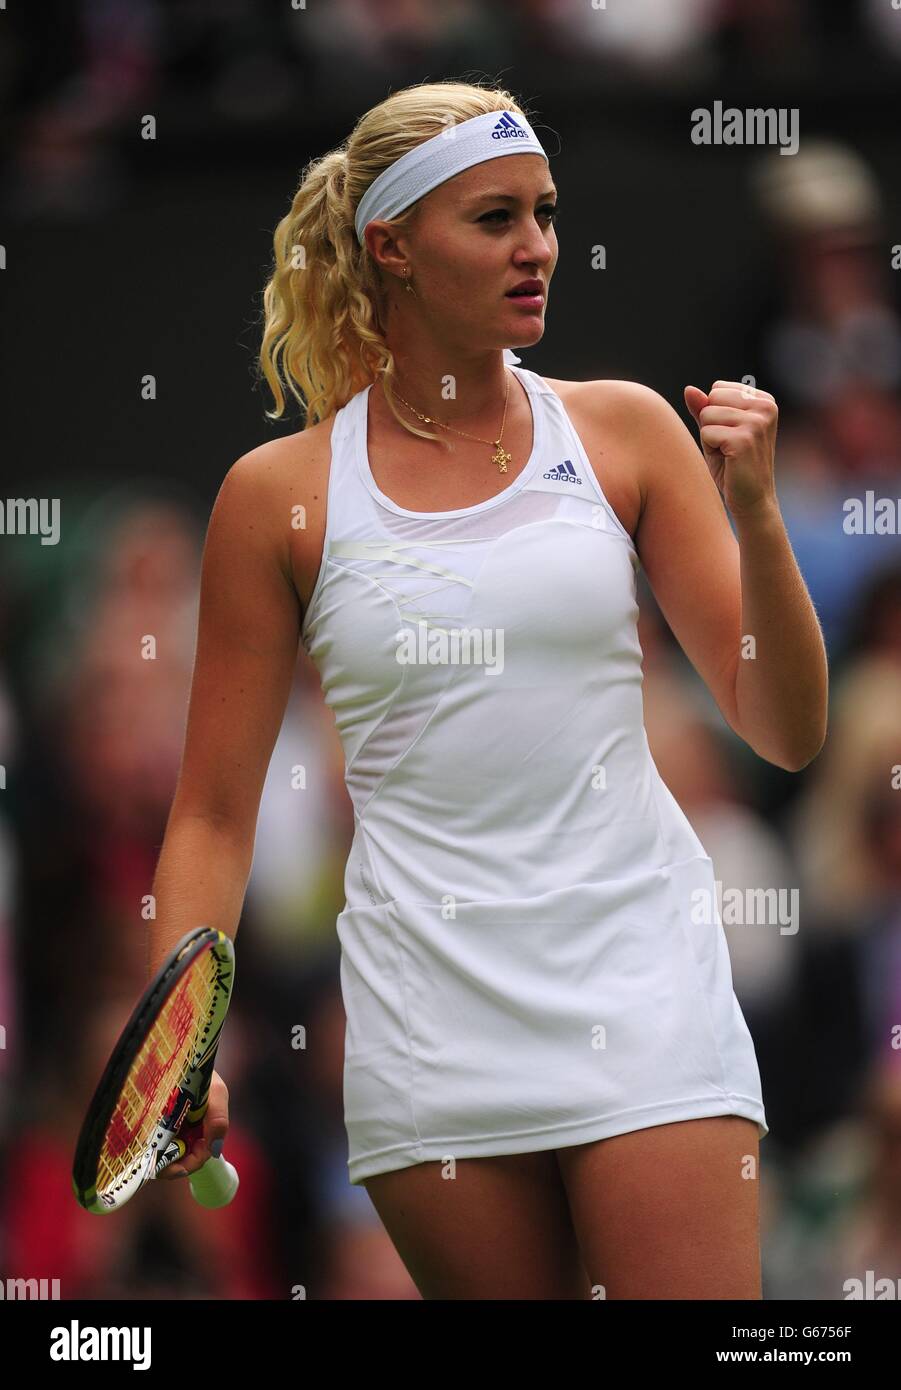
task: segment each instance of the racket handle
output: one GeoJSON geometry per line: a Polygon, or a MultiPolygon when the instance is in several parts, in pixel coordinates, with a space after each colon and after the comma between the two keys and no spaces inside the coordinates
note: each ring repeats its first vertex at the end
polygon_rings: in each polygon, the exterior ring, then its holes
{"type": "Polygon", "coordinates": [[[238,1173],[234,1166],[217,1153],[194,1173],[189,1175],[189,1182],[193,1197],[201,1206],[214,1209],[229,1204],[235,1196],[239,1183],[238,1173]]]}

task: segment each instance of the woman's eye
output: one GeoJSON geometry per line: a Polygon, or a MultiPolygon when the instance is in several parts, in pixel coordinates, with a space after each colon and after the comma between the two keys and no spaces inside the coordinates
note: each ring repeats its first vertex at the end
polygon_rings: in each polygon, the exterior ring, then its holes
{"type": "MultiPolygon", "coordinates": [[[[541,216],[547,217],[550,222],[554,222],[558,218],[559,212],[557,205],[546,204],[542,206],[538,211],[541,216]]],[[[496,218],[505,218],[509,217],[509,212],[505,209],[499,209],[488,213],[479,218],[479,221],[489,221],[496,218]]]]}

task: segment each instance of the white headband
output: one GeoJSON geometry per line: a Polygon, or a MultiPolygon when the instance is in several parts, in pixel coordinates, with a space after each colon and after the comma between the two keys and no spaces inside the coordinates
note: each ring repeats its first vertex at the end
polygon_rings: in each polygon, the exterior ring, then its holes
{"type": "Polygon", "coordinates": [[[375,179],[360,200],[355,217],[355,227],[359,244],[363,246],[363,233],[368,222],[377,219],[391,220],[440,184],[473,165],[505,155],[527,153],[548,157],[532,128],[521,114],[493,111],[453,125],[417,146],[392,164],[375,179]]]}

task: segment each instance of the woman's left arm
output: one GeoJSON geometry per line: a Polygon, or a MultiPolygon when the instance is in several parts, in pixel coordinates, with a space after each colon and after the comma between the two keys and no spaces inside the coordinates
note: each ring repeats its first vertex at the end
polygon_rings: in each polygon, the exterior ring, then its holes
{"type": "Polygon", "coordinates": [[[763,758],[788,771],[799,771],[819,753],[827,733],[828,659],[817,616],[794,557],[779,509],[774,480],[774,454],[777,412],[773,397],[739,383],[716,382],[708,395],[694,386],[686,387],[686,403],[701,430],[701,451],[676,411],[656,392],[638,382],[590,383],[588,401],[596,401],[602,437],[613,438],[626,453],[642,499],[634,541],[654,596],[677,640],[707,685],[729,725],[763,758]],[[729,524],[723,502],[733,515],[737,538],[729,524]]]}
{"type": "Polygon", "coordinates": [[[754,747],[770,743],[781,750],[780,764],[793,771],[800,770],[820,751],[826,738],[828,695],[828,660],[817,614],[795,559],[780,510],[775,485],[775,448],[779,412],[772,395],[743,383],[717,380],[708,395],[692,385],[685,388],[685,401],[699,428],[701,447],[708,469],[734,521],[739,545],[743,644],[735,675],[735,703],[739,722],[754,747]]]}

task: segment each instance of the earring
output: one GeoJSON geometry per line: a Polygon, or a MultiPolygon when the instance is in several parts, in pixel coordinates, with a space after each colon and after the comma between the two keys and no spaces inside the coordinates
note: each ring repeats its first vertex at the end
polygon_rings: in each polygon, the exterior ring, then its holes
{"type": "Polygon", "coordinates": [[[404,266],[403,270],[404,276],[404,286],[407,291],[413,294],[415,294],[411,283],[407,279],[408,271],[408,267],[404,266]]]}

